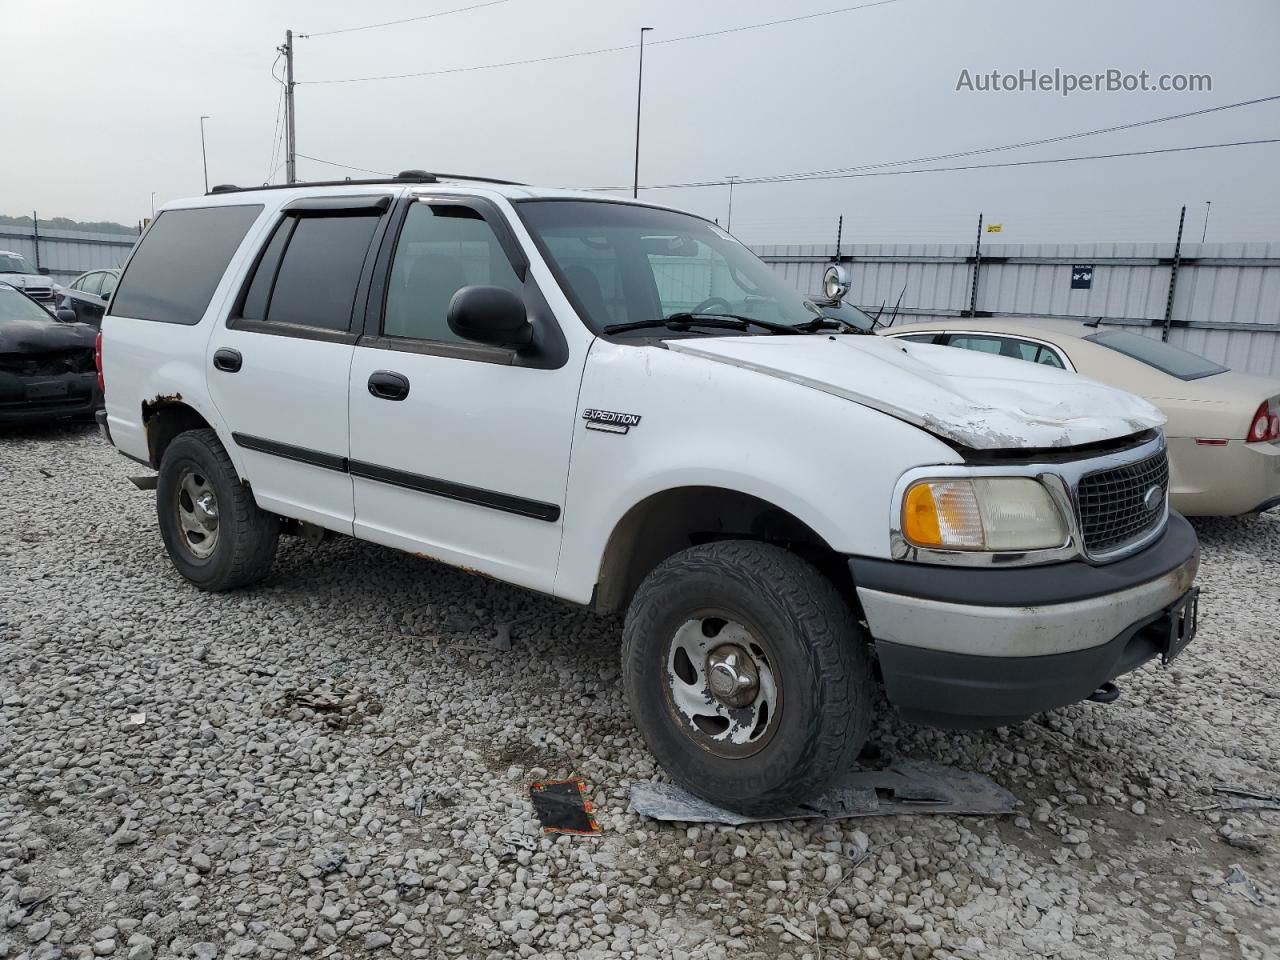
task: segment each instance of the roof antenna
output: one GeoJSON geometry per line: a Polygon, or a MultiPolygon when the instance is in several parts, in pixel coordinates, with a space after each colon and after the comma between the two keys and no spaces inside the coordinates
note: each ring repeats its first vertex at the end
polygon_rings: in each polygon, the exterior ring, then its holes
{"type": "Polygon", "coordinates": [[[1099,316],[1089,321],[1085,321],[1084,326],[1092,328],[1097,328],[1102,320],[1102,316],[1099,316]]]}

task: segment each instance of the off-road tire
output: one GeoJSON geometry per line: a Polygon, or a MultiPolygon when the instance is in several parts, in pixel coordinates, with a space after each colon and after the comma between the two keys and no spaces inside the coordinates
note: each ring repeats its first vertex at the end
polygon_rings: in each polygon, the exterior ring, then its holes
{"type": "Polygon", "coordinates": [[[663,562],[643,581],[628,610],[622,644],[622,679],[635,722],[661,766],[685,789],[714,804],[750,816],[773,816],[817,795],[857,758],[869,732],[873,692],[867,636],[832,583],[807,561],[777,546],[749,541],[723,541],[688,548],[663,562]],[[730,759],[710,752],[685,733],[667,695],[667,650],[675,631],[698,610],[722,609],[764,632],[773,648],[784,696],[772,737],[755,755],[730,759]]]}
{"type": "Polygon", "coordinates": [[[261,580],[269,571],[276,555],[279,533],[279,518],[259,508],[248,486],[241,481],[224,447],[213,429],[199,429],[181,433],[168,445],[160,464],[156,497],[157,513],[161,535],[171,560],[180,573],[201,590],[213,592],[235,589],[261,580]],[[218,503],[218,538],[212,553],[206,559],[195,556],[187,546],[178,522],[175,507],[180,478],[186,467],[198,470],[213,488],[218,503]]]}

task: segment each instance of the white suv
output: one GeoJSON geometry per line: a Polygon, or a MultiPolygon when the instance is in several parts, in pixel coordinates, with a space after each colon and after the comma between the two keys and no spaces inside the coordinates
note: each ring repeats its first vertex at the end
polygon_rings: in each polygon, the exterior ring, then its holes
{"type": "Polygon", "coordinates": [[[164,208],[128,262],[99,334],[107,437],[121,453],[156,468],[159,529],[176,569],[206,591],[245,586],[268,574],[279,534],[333,531],[417,553],[605,612],[624,611],[623,680],[638,728],[671,777],[708,800],[751,814],[778,812],[820,790],[856,756],[868,732],[875,679],[906,718],[954,726],[996,726],[1086,698],[1113,699],[1113,678],[1155,657],[1172,658],[1194,634],[1198,544],[1187,522],[1169,513],[1162,415],[1143,400],[1056,369],[869,335],[870,319],[839,301],[803,297],[716,224],[675,210],[588,195],[410,171],[394,179],[214,192],[164,208]]]}

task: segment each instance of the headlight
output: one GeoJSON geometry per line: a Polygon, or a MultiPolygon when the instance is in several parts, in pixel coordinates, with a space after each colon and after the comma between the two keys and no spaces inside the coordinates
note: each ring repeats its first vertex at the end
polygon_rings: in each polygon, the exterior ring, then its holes
{"type": "Polygon", "coordinates": [[[1061,547],[1068,540],[1068,531],[1063,517],[1044,486],[1036,480],[1025,477],[995,477],[991,478],[954,478],[917,481],[908,488],[903,499],[901,529],[906,540],[919,547],[973,551],[1017,551],[1061,547]]]}

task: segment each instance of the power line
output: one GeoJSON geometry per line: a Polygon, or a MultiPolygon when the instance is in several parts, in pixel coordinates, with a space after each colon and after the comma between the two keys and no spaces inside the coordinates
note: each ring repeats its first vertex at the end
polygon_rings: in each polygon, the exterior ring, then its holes
{"type": "Polygon", "coordinates": [[[750,178],[734,178],[739,182],[769,182],[780,176],[785,178],[809,176],[815,177],[833,174],[952,159],[1043,145],[1136,128],[1280,100],[1280,94],[1273,95],[1150,119],[1068,134],[1009,144],[975,149],[919,158],[813,171],[803,174],[788,174],[750,178]]]}
{"type": "Polygon", "coordinates": [[[411,17],[353,27],[323,31],[306,34],[298,34],[299,38],[313,38],[361,31],[419,21],[432,19],[505,3],[511,0],[486,0],[486,2],[479,3],[464,7],[447,10],[425,15],[411,17]]]}
{"type": "Polygon", "coordinates": [[[319,163],[363,173],[367,173],[389,178],[394,175],[384,171],[374,170],[326,160],[297,152],[297,156],[319,163]]]}
{"type": "MultiPolygon", "coordinates": [[[[509,61],[391,75],[382,75],[302,81],[311,84],[334,84],[409,79],[471,72],[560,61],[637,49],[638,42],[575,52],[509,61]]],[[[870,2],[809,14],[656,40],[647,41],[646,46],[655,46],[703,39],[822,18],[902,2],[902,0],[874,0],[870,2]]]]}
{"type": "MultiPolygon", "coordinates": [[[[1042,159],[903,170],[876,170],[815,176],[807,175],[779,176],[763,182],[772,183],[849,179],[1017,167],[1162,154],[1280,143],[1280,138],[1207,144],[1189,145],[1177,147],[1042,159]]],[[[642,185],[642,189],[680,189],[728,185],[728,180],[642,185]]],[[[629,187],[587,188],[599,192],[631,190],[630,186],[629,187]]],[[[735,180],[740,183],[753,181],[735,180]]]]}

